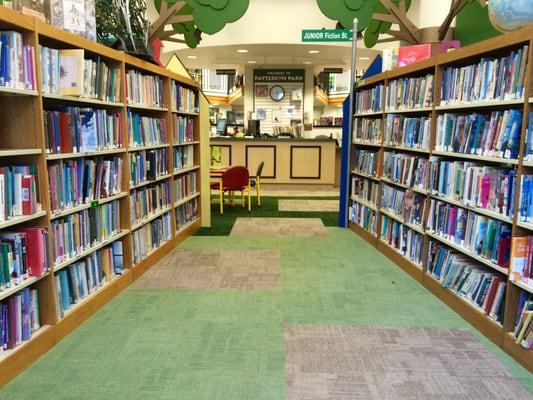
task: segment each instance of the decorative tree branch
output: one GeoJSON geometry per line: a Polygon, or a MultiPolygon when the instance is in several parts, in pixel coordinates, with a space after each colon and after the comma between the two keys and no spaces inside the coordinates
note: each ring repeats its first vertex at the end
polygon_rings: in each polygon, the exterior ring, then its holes
{"type": "Polygon", "coordinates": [[[152,23],[149,29],[149,40],[150,42],[157,38],[161,38],[157,35],[164,31],[166,25],[174,23],[184,22],[188,22],[193,20],[193,16],[178,16],[181,17],[190,17],[190,19],[181,21],[172,21],[172,19],[178,17],[176,14],[186,6],[186,2],[182,1],[173,4],[169,9],[166,1],[162,1],[160,15],[158,19],[152,23]]]}
{"type": "Polygon", "coordinates": [[[443,40],[450,27],[453,20],[472,0],[453,0],[450,6],[450,9],[445,19],[441,25],[439,29],[439,40],[443,40]]]}
{"type": "Polygon", "coordinates": [[[395,17],[397,22],[404,31],[410,36],[411,40],[408,41],[415,44],[420,43],[420,33],[417,27],[410,21],[405,12],[404,12],[399,8],[390,0],[379,0],[380,2],[391,15],[395,17]]]}

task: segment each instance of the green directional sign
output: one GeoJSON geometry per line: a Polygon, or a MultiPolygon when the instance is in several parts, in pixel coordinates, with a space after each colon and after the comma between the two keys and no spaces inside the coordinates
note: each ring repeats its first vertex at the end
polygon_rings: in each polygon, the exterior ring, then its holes
{"type": "Polygon", "coordinates": [[[331,42],[352,41],[352,31],[345,29],[307,29],[302,31],[302,42],[331,42]]]}

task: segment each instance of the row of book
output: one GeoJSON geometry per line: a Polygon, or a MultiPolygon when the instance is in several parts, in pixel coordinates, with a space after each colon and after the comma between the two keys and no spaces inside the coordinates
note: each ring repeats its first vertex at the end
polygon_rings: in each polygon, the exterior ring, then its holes
{"type": "Polygon", "coordinates": [[[118,233],[120,229],[120,209],[118,201],[113,201],[95,207],[77,212],[62,218],[56,219],[51,222],[52,253],[53,261],[57,264],[64,262],[87,250],[92,246],[118,233]]]}
{"type": "Polygon", "coordinates": [[[176,111],[184,112],[199,113],[198,98],[197,92],[178,83],[174,82],[172,86],[172,103],[175,107],[176,111]]]}
{"type": "Polygon", "coordinates": [[[163,96],[164,96],[163,81],[161,77],[154,75],[147,75],[135,70],[128,70],[126,74],[126,83],[128,104],[150,107],[161,108],[165,107],[163,96]]]}
{"type": "Polygon", "coordinates": [[[175,209],[176,229],[180,229],[187,224],[192,222],[199,217],[199,201],[197,197],[187,202],[180,206],[175,209]]]}
{"type": "Polygon", "coordinates": [[[107,111],[102,109],[67,107],[68,108],[57,110],[44,110],[45,136],[47,153],[58,154],[67,153],[92,152],[102,150],[123,147],[123,130],[120,113],[107,111]]]}
{"type": "Polygon", "coordinates": [[[149,253],[161,246],[162,244],[171,239],[172,231],[171,213],[167,213],[162,216],[144,225],[139,229],[132,232],[133,246],[133,257],[134,265],[146,259],[149,253]]]}
{"type": "Polygon", "coordinates": [[[174,127],[174,143],[177,144],[192,142],[195,140],[194,136],[195,122],[194,118],[186,116],[179,116],[173,113],[174,127]]]}
{"type": "Polygon", "coordinates": [[[168,143],[168,136],[166,120],[162,118],[154,118],[143,116],[128,110],[128,128],[129,144],[130,148],[146,146],[159,145],[168,143]]]}
{"type": "Polygon", "coordinates": [[[354,132],[353,139],[363,141],[375,143],[379,144],[381,141],[381,118],[356,118],[354,122],[354,132]]]}
{"type": "Polygon", "coordinates": [[[521,99],[524,95],[524,82],[528,52],[528,46],[526,45],[521,48],[514,50],[507,56],[498,58],[482,57],[478,63],[465,66],[451,66],[443,68],[441,94],[441,105],[460,103],[496,100],[521,99]]]}
{"type": "Polygon", "coordinates": [[[377,207],[379,192],[379,183],[375,181],[367,179],[357,176],[352,176],[352,185],[351,183],[352,191],[352,196],[354,196],[370,203],[377,207]]]}
{"type": "Polygon", "coordinates": [[[383,163],[382,176],[393,182],[412,188],[422,190],[427,190],[428,179],[429,175],[429,159],[424,157],[409,155],[411,154],[392,152],[384,152],[383,163]]]}
{"type": "Polygon", "coordinates": [[[371,176],[377,176],[379,153],[376,151],[372,151],[361,149],[355,149],[355,170],[361,173],[371,176]]]}
{"type": "Polygon", "coordinates": [[[0,31],[0,86],[23,90],[35,90],[36,85],[35,70],[35,60],[34,47],[24,43],[23,35],[19,32],[13,31],[0,31]]]}
{"type": "Polygon", "coordinates": [[[28,165],[4,166],[0,167],[0,222],[26,215],[32,215],[41,208],[38,202],[37,183],[36,166],[32,164],[28,165]]]}
{"type": "Polygon", "coordinates": [[[194,145],[188,145],[186,146],[174,147],[174,171],[178,171],[182,169],[192,167],[194,164],[194,145]]]}
{"type": "Polygon", "coordinates": [[[383,89],[383,85],[377,85],[372,88],[359,91],[355,92],[355,114],[359,114],[377,112],[381,112],[383,108],[382,105],[383,89]]]}
{"type": "Polygon", "coordinates": [[[56,292],[57,315],[58,319],[62,318],[74,306],[82,300],[99,289],[103,287],[105,283],[110,281],[118,274],[122,274],[124,265],[123,258],[123,250],[121,241],[115,241],[109,246],[103,248],[95,252],[81,260],[59,271],[54,275],[56,292]]]}
{"type": "Polygon", "coordinates": [[[406,117],[400,114],[387,114],[384,136],[384,143],[388,145],[401,146],[411,148],[429,150],[431,122],[431,117],[406,117]]]}
{"type": "Polygon", "coordinates": [[[508,268],[510,256],[511,234],[511,225],[476,213],[470,210],[466,210],[462,208],[433,198],[431,202],[427,226],[428,229],[436,234],[461,246],[473,255],[477,255],[503,268],[508,268]]]}
{"type": "Polygon", "coordinates": [[[111,67],[99,57],[87,57],[83,49],[56,49],[40,46],[40,53],[42,84],[43,93],[66,96],[74,96],[111,102],[119,102],[121,98],[121,70],[117,67],[111,67]]]}
{"type": "Polygon", "coordinates": [[[424,212],[426,200],[425,196],[416,193],[410,190],[403,190],[386,184],[382,184],[382,195],[381,208],[389,211],[402,219],[406,223],[418,226],[422,228],[424,216],[424,212]]]}
{"type": "Polygon", "coordinates": [[[130,185],[136,185],[155,180],[161,176],[168,174],[168,148],[162,148],[160,149],[155,149],[144,151],[139,151],[134,153],[130,153],[130,185]]]}
{"type": "Polygon", "coordinates": [[[87,159],[82,158],[67,160],[49,164],[48,168],[51,208],[53,212],[58,212],[64,210],[99,199],[103,199],[120,193],[122,187],[121,182],[123,170],[123,160],[119,157],[106,158],[100,157],[87,159]]]}
{"type": "Polygon", "coordinates": [[[529,350],[533,350],[533,294],[521,290],[518,302],[516,322],[514,332],[514,336],[516,339],[516,343],[529,350]]]}
{"type": "Polygon", "coordinates": [[[447,113],[438,116],[437,121],[435,151],[447,151],[479,155],[510,158],[516,159],[519,152],[521,128],[522,124],[522,113],[519,109],[493,111],[490,115],[473,113],[468,115],[447,113]]]}
{"type": "Polygon", "coordinates": [[[4,231],[0,233],[0,291],[14,287],[22,283],[30,277],[39,277],[49,270],[49,259],[48,236],[46,229],[37,227],[31,228],[30,227],[20,229],[16,232],[6,232],[4,231]]]}
{"type": "Polygon", "coordinates": [[[40,321],[38,291],[34,288],[24,288],[24,289],[0,303],[0,354],[4,351],[11,350],[31,339],[33,333],[40,328],[40,321]]]}
{"type": "Polygon", "coordinates": [[[505,276],[489,270],[485,267],[472,262],[472,260],[465,256],[436,241],[430,241],[429,247],[430,249],[427,265],[427,269],[441,284],[443,288],[449,289],[467,301],[474,307],[499,323],[503,323],[505,295],[507,285],[505,276]]]}
{"type": "Polygon", "coordinates": [[[360,203],[354,200],[349,208],[349,217],[350,221],[358,225],[365,230],[371,233],[375,234],[377,227],[377,215],[375,211],[360,203]]]}
{"type": "Polygon", "coordinates": [[[523,282],[533,287],[533,236],[514,236],[512,240],[510,268],[510,280],[514,281],[523,282]]]}
{"type": "Polygon", "coordinates": [[[526,140],[524,152],[524,160],[527,161],[533,161],[533,112],[530,112],[528,116],[528,123],[526,133],[526,140]]]}
{"type": "Polygon", "coordinates": [[[170,206],[171,201],[170,184],[170,180],[165,181],[154,184],[138,189],[132,191],[130,195],[130,209],[132,226],[141,223],[146,218],[170,206]]]}
{"type": "Polygon", "coordinates": [[[521,175],[521,189],[519,199],[518,209],[518,213],[519,221],[530,223],[533,223],[533,175],[521,175]]]}
{"type": "Polygon", "coordinates": [[[423,260],[424,242],[424,236],[396,220],[386,215],[383,215],[381,226],[380,238],[399,253],[418,265],[422,265],[423,260]]]}
{"type": "Polygon", "coordinates": [[[176,201],[182,199],[191,195],[197,193],[197,172],[192,172],[179,176],[174,179],[174,198],[176,201]]]}
{"type": "Polygon", "coordinates": [[[514,169],[506,168],[498,168],[487,166],[474,162],[445,160],[435,156],[430,161],[430,172],[429,190],[436,195],[460,202],[467,206],[488,210],[509,217],[514,216],[514,196],[516,188],[516,174],[514,169]]]}
{"type": "Polygon", "coordinates": [[[427,75],[419,77],[407,77],[401,78],[388,82],[386,93],[386,110],[391,111],[427,107],[432,106],[433,100],[433,93],[434,77],[431,73],[427,75]]]}

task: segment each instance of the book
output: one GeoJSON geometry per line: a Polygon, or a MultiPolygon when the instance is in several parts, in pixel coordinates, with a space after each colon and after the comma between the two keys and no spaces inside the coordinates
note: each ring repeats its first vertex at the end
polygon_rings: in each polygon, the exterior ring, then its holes
{"type": "Polygon", "coordinates": [[[379,84],[371,88],[358,91],[355,94],[355,114],[373,113],[383,111],[383,84],[379,84]]]}
{"type": "Polygon", "coordinates": [[[59,95],[80,96],[83,94],[83,79],[84,57],[84,49],[61,49],[59,52],[59,66],[60,70],[59,95]]]}
{"type": "Polygon", "coordinates": [[[379,144],[381,143],[381,118],[357,118],[354,120],[353,131],[353,139],[354,143],[361,142],[367,142],[379,144]]]}
{"type": "Polygon", "coordinates": [[[158,108],[164,108],[163,93],[163,80],[158,76],[141,73],[140,71],[131,69],[126,72],[127,98],[128,104],[142,106],[158,108]]]}
{"type": "Polygon", "coordinates": [[[428,186],[429,172],[429,160],[427,157],[419,156],[415,156],[405,153],[385,151],[383,154],[382,176],[396,183],[404,185],[408,187],[426,191],[428,186]]]}
{"type": "Polygon", "coordinates": [[[396,79],[388,82],[386,92],[385,107],[387,111],[392,111],[417,108],[428,107],[432,106],[433,100],[433,92],[434,76],[430,74],[420,77],[408,77],[396,79]]]}
{"type": "Polygon", "coordinates": [[[35,56],[34,47],[26,43],[22,33],[15,31],[0,31],[0,86],[23,90],[35,90],[36,86],[35,73],[35,56]]]}
{"type": "Polygon", "coordinates": [[[373,210],[355,200],[353,200],[349,209],[349,220],[354,223],[358,225],[369,232],[375,234],[377,227],[377,213],[373,210]]]}
{"type": "Polygon", "coordinates": [[[171,203],[170,180],[165,181],[153,184],[133,190],[130,195],[130,201],[131,221],[134,226],[153,215],[161,211],[169,208],[171,203]]]}
{"type": "Polygon", "coordinates": [[[195,119],[191,117],[187,116],[181,116],[173,114],[174,140],[174,144],[180,144],[192,142],[195,140],[195,119]]]}
{"type": "Polygon", "coordinates": [[[144,260],[148,255],[150,253],[159,247],[170,239],[172,234],[172,222],[170,213],[165,213],[164,215],[144,225],[139,229],[132,232],[133,252],[133,258],[134,264],[137,264],[144,260]]]}
{"type": "Polygon", "coordinates": [[[40,210],[41,206],[38,199],[36,167],[33,163],[29,165],[10,165],[0,166],[0,222],[10,220],[17,217],[34,214],[40,210]]]}
{"type": "Polygon", "coordinates": [[[158,145],[162,145],[168,142],[168,136],[166,120],[162,118],[154,118],[143,116],[128,110],[128,124],[129,146],[132,147],[137,147],[158,145]]]}
{"type": "Polygon", "coordinates": [[[514,236],[511,241],[510,268],[509,279],[512,281],[523,282],[524,284],[533,286],[533,236],[514,236]]]}
{"type": "Polygon", "coordinates": [[[199,113],[199,106],[197,93],[196,91],[181,84],[177,82],[173,82],[171,94],[172,98],[172,104],[175,111],[193,113],[199,113]]]}
{"type": "Polygon", "coordinates": [[[388,145],[427,150],[429,151],[429,143],[431,123],[431,117],[406,117],[400,114],[387,114],[384,135],[384,143],[388,145]]]}
{"type": "Polygon", "coordinates": [[[168,174],[168,149],[165,148],[158,149],[137,151],[130,154],[130,181],[131,185],[138,185],[155,180],[164,175],[168,174]]]}
{"type": "Polygon", "coordinates": [[[175,209],[176,229],[180,229],[187,224],[199,218],[199,201],[197,197],[181,205],[175,209]]]}
{"type": "Polygon", "coordinates": [[[194,194],[198,193],[197,184],[197,172],[193,171],[193,172],[185,174],[179,176],[174,179],[174,201],[178,201],[194,194]]]}
{"type": "Polygon", "coordinates": [[[174,158],[173,156],[174,164],[174,171],[177,172],[183,169],[188,168],[194,166],[194,147],[195,146],[191,145],[184,146],[174,147],[174,158]]]}
{"type": "Polygon", "coordinates": [[[424,245],[424,236],[408,227],[400,222],[386,215],[382,215],[382,223],[380,236],[382,240],[395,249],[400,254],[406,257],[410,260],[419,265],[422,265],[424,245]]]}

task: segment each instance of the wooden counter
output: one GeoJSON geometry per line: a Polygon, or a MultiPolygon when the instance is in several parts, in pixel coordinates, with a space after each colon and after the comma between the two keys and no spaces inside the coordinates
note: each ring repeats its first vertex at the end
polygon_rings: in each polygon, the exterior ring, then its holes
{"type": "Polygon", "coordinates": [[[335,182],[336,161],[336,141],[328,139],[256,139],[248,138],[240,139],[220,137],[221,138],[211,138],[210,145],[220,147],[221,153],[221,166],[236,165],[243,165],[247,167],[251,174],[255,174],[258,165],[262,160],[265,164],[262,175],[262,182],[270,184],[316,184],[333,186],[335,182]]]}

